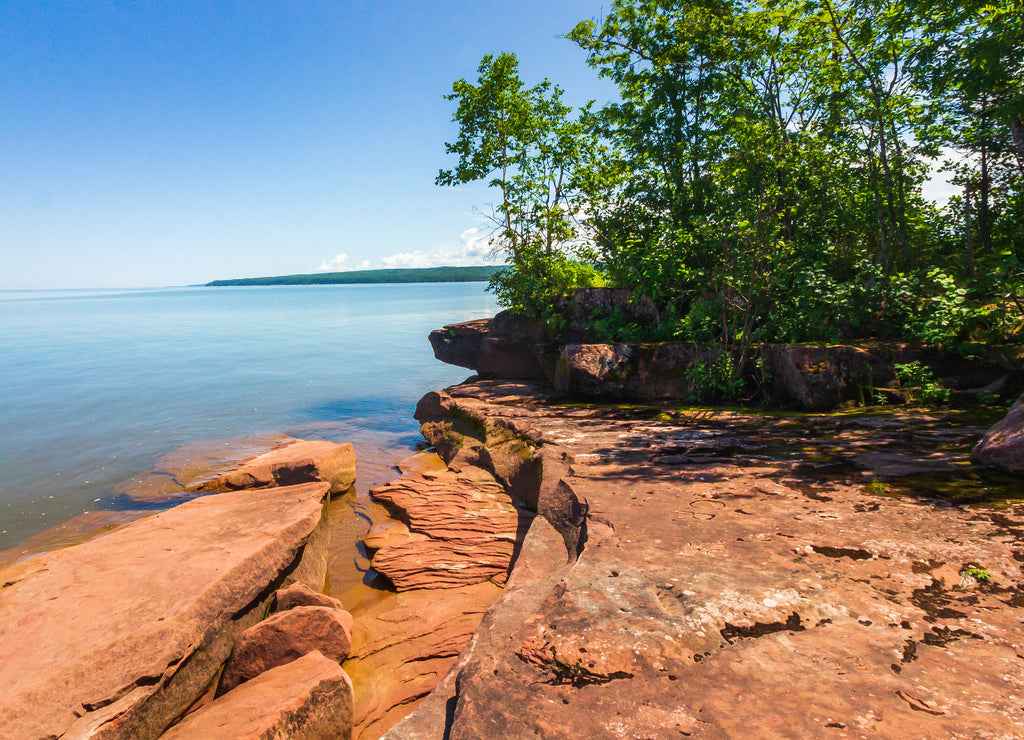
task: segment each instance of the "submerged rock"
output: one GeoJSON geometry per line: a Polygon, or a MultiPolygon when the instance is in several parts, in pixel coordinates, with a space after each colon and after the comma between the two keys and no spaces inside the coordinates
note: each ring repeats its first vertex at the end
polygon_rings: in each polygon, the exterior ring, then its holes
{"type": "Polygon", "coordinates": [[[235,740],[261,740],[265,738],[302,738],[306,740],[334,740],[351,737],[353,698],[353,689],[350,679],[337,663],[314,651],[287,664],[270,669],[210,704],[190,714],[161,737],[165,740],[186,740],[224,738],[235,740]]]}
{"type": "Polygon", "coordinates": [[[52,737],[130,738],[136,740],[157,737],[206,691],[239,634],[262,617],[273,589],[296,581],[320,589],[325,579],[327,541],[323,513],[330,486],[324,482],[296,486],[206,496],[74,547],[44,555],[0,573],[0,725],[5,736],[21,738],[52,737]]]}
{"type": "Polygon", "coordinates": [[[998,468],[1014,474],[1024,474],[1024,395],[1013,404],[1006,416],[990,428],[971,453],[971,457],[974,462],[989,467],[998,468]]]}

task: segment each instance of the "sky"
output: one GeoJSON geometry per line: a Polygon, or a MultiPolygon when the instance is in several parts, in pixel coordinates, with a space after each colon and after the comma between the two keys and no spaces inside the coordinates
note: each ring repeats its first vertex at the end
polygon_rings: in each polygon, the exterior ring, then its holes
{"type": "Polygon", "coordinates": [[[316,272],[322,270],[484,263],[488,232],[481,212],[493,199],[482,185],[443,189],[433,184],[439,169],[454,164],[443,143],[455,139],[454,103],[443,99],[456,78],[474,79],[483,54],[516,51],[524,81],[530,86],[545,76],[564,87],[570,104],[611,97],[611,88],[585,66],[584,53],[563,37],[578,21],[600,16],[602,4],[585,0],[467,1],[288,1],[3,0],[0,12],[0,289],[160,287],[203,283],[215,279],[316,272]]]}

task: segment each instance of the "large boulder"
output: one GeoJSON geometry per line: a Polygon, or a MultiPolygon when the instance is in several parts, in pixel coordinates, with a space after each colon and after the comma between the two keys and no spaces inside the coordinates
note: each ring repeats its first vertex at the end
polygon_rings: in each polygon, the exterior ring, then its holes
{"type": "Polygon", "coordinates": [[[315,481],[329,482],[332,495],[347,491],[356,480],[356,459],[352,443],[335,444],[327,441],[294,441],[257,457],[228,472],[200,485],[199,490],[223,491],[274,486],[284,486],[315,481]]]}
{"type": "Polygon", "coordinates": [[[239,634],[262,617],[273,590],[296,580],[319,589],[325,580],[327,545],[326,520],[323,515],[329,487],[324,483],[205,496],[85,543],[33,559],[0,574],[0,734],[11,738],[71,737],[147,739],[157,737],[207,690],[239,634]]]}
{"type": "Polygon", "coordinates": [[[197,738],[230,738],[234,740],[262,740],[266,738],[302,738],[306,740],[333,740],[352,737],[353,688],[351,681],[338,663],[315,651],[287,664],[273,668],[186,717],[162,736],[163,740],[193,740],[197,738]]]}
{"type": "Polygon", "coordinates": [[[348,612],[333,607],[315,606],[302,606],[276,613],[242,633],[237,642],[222,675],[217,693],[223,695],[243,683],[272,668],[289,663],[315,650],[340,664],[347,658],[351,647],[353,620],[348,612]]]}
{"type": "Polygon", "coordinates": [[[1016,474],[1024,474],[1024,395],[1013,404],[1006,416],[989,429],[971,453],[972,460],[978,464],[999,469],[1016,474]]]}

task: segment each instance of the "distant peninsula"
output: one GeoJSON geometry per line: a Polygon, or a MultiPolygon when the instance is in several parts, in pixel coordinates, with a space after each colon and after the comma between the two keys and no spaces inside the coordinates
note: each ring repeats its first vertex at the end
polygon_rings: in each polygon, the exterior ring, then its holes
{"type": "Polygon", "coordinates": [[[428,268],[382,269],[309,274],[298,274],[281,276],[218,280],[207,283],[206,287],[285,285],[362,284],[396,283],[455,282],[474,282],[487,281],[505,266],[475,266],[461,267],[443,266],[428,268]]]}

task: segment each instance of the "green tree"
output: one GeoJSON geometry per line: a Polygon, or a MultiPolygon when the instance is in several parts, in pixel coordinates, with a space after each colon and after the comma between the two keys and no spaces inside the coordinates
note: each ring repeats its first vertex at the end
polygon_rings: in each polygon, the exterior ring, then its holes
{"type": "Polygon", "coordinates": [[[491,284],[503,304],[521,313],[537,313],[539,308],[550,306],[550,300],[578,285],[599,281],[599,276],[586,262],[589,242],[583,224],[587,204],[582,187],[593,178],[584,172],[600,153],[589,107],[576,113],[562,101],[563,91],[546,79],[528,89],[521,80],[515,54],[486,55],[480,62],[477,82],[456,81],[447,99],[459,103],[453,119],[460,129],[456,141],[446,144],[446,152],[459,156],[455,167],[440,171],[436,181],[440,185],[456,185],[485,179],[502,197],[491,213],[495,225],[494,244],[509,255],[510,269],[496,275],[491,284]]]}

